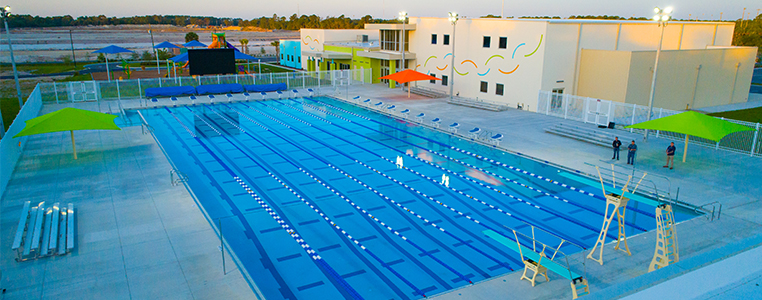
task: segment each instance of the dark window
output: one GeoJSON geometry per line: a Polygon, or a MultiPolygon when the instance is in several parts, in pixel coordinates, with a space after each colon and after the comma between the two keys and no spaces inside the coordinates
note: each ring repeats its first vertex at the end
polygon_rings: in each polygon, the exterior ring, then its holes
{"type": "Polygon", "coordinates": [[[443,45],[449,45],[450,43],[450,35],[446,34],[444,35],[443,36],[443,45]]]}
{"type": "Polygon", "coordinates": [[[497,83],[496,86],[496,95],[501,95],[501,97],[504,93],[504,85],[502,84],[497,83]]]}
{"type": "Polygon", "coordinates": [[[563,106],[563,93],[564,89],[562,88],[557,88],[552,90],[551,104],[551,108],[559,108],[563,106]]]}
{"type": "Polygon", "coordinates": [[[484,81],[481,81],[480,86],[480,91],[484,93],[487,93],[488,91],[488,83],[484,81]]]}
{"type": "Polygon", "coordinates": [[[483,39],[483,47],[486,48],[490,48],[491,37],[487,36],[484,36],[483,39]]]}
{"type": "MultiPolygon", "coordinates": [[[[430,79],[430,83],[434,84],[435,82],[436,84],[436,80],[432,79],[430,79]]],[[[430,73],[432,74],[428,74],[431,75],[429,76],[436,77],[436,74],[430,73]]]]}
{"type": "Polygon", "coordinates": [[[507,37],[500,37],[499,40],[499,48],[502,49],[506,49],[507,47],[507,37]]]}
{"type": "Polygon", "coordinates": [[[298,63],[301,63],[301,57],[299,57],[301,56],[297,57],[298,63]]]}
{"type": "Polygon", "coordinates": [[[444,75],[442,75],[442,84],[443,86],[447,86],[448,84],[448,76],[444,75]]]}
{"type": "Polygon", "coordinates": [[[437,44],[437,34],[432,34],[431,37],[431,44],[437,44]]]}
{"type": "Polygon", "coordinates": [[[284,54],[281,54],[281,60],[285,59],[284,58],[284,54]]]}

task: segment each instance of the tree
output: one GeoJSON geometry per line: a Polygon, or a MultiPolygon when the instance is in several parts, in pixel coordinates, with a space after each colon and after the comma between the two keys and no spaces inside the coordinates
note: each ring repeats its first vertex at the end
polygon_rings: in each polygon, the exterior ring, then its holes
{"type": "Polygon", "coordinates": [[[280,45],[279,41],[275,40],[277,41],[270,42],[272,43],[270,45],[275,47],[276,52],[276,56],[279,60],[280,58],[280,49],[279,45],[280,45]]]}
{"type": "Polygon", "coordinates": [[[150,61],[155,59],[155,57],[152,53],[148,51],[144,51],[141,56],[141,60],[146,61],[150,61]]]}
{"type": "Polygon", "coordinates": [[[244,53],[249,53],[247,46],[249,41],[247,40],[249,39],[240,39],[240,42],[244,51],[244,53]]]}
{"type": "Polygon", "coordinates": [[[199,40],[199,36],[194,32],[188,32],[185,36],[185,41],[186,43],[194,40],[197,41],[199,40]]]}
{"type": "Polygon", "coordinates": [[[105,62],[106,60],[105,55],[103,53],[99,53],[99,54],[96,59],[97,62],[105,62]]]}

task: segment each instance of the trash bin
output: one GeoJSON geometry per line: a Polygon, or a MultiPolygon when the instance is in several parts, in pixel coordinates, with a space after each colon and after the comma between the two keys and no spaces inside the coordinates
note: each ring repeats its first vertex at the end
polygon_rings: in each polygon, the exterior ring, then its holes
{"type": "Polygon", "coordinates": [[[613,122],[609,122],[608,124],[608,128],[610,129],[614,129],[615,127],[615,123],[613,122]]]}

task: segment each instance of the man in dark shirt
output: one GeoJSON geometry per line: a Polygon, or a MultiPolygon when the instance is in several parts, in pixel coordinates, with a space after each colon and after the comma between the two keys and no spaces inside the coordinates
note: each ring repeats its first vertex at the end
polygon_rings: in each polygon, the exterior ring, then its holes
{"type": "Polygon", "coordinates": [[[676,148],[674,145],[674,142],[672,142],[667,148],[666,152],[667,154],[667,164],[663,166],[665,168],[670,167],[668,168],[673,169],[674,165],[674,156],[676,148]],[[671,162],[671,167],[670,165],[671,162]]]}
{"type": "Polygon", "coordinates": [[[627,163],[631,165],[634,165],[635,156],[637,149],[637,147],[634,140],[632,140],[631,144],[627,146],[628,150],[628,161],[627,163]]]}
{"type": "Polygon", "coordinates": [[[612,146],[613,146],[614,156],[613,155],[612,160],[614,159],[619,160],[619,155],[621,143],[620,139],[619,141],[617,136],[616,138],[615,136],[615,141],[614,139],[612,146]]]}

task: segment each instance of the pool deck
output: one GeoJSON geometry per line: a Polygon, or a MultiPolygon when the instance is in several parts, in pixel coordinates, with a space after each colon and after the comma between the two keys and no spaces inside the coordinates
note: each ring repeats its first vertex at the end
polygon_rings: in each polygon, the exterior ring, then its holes
{"type": "MultiPolygon", "coordinates": [[[[79,159],[73,160],[68,132],[30,137],[0,204],[0,233],[3,247],[0,266],[3,276],[0,287],[8,289],[2,299],[95,298],[122,299],[249,299],[257,297],[228,257],[227,274],[223,274],[219,238],[184,186],[171,186],[169,175],[171,167],[151,136],[142,134],[140,126],[132,126],[120,131],[75,132],[79,159]],[[75,203],[77,240],[72,254],[17,263],[9,247],[23,201],[57,201],[75,203]]],[[[718,201],[723,204],[721,219],[712,221],[701,216],[677,225],[681,261],[701,260],[684,267],[678,265],[645,275],[655,247],[655,232],[629,237],[628,242],[632,257],[614,250],[612,245],[606,244],[603,267],[588,259],[587,273],[593,298],[616,298],[643,290],[649,285],[664,282],[683,274],[700,271],[708,263],[754,249],[762,243],[762,228],[760,200],[762,193],[762,178],[750,170],[762,170],[762,159],[690,145],[687,163],[676,162],[675,170],[663,169],[664,150],[670,141],[651,137],[646,144],[638,135],[621,132],[622,140],[636,139],[639,149],[636,166],[639,170],[670,177],[673,194],[680,187],[679,200],[697,205],[718,201]]],[[[423,111],[431,118],[437,117],[462,123],[461,131],[472,125],[504,134],[501,147],[589,173],[595,172],[586,162],[602,165],[610,156],[610,149],[546,133],[543,128],[562,122],[581,123],[514,109],[501,112],[492,112],[447,104],[445,99],[432,99],[414,95],[410,98],[399,89],[388,89],[380,85],[350,86],[349,97],[359,96],[411,109],[413,115],[423,111]]],[[[536,287],[519,280],[519,271],[433,297],[437,299],[493,299],[510,295],[524,299],[571,298],[570,282],[552,273],[548,284],[541,279],[536,287]]],[[[63,105],[45,105],[41,114],[56,109],[63,105]]],[[[137,100],[123,102],[126,108],[137,107],[137,100]]],[[[98,109],[93,102],[78,105],[98,109]]],[[[626,168],[624,157],[616,166],[626,168]]],[[[751,269],[748,274],[762,274],[751,269]]],[[[537,100],[527,99],[532,106],[537,100]]]]}

